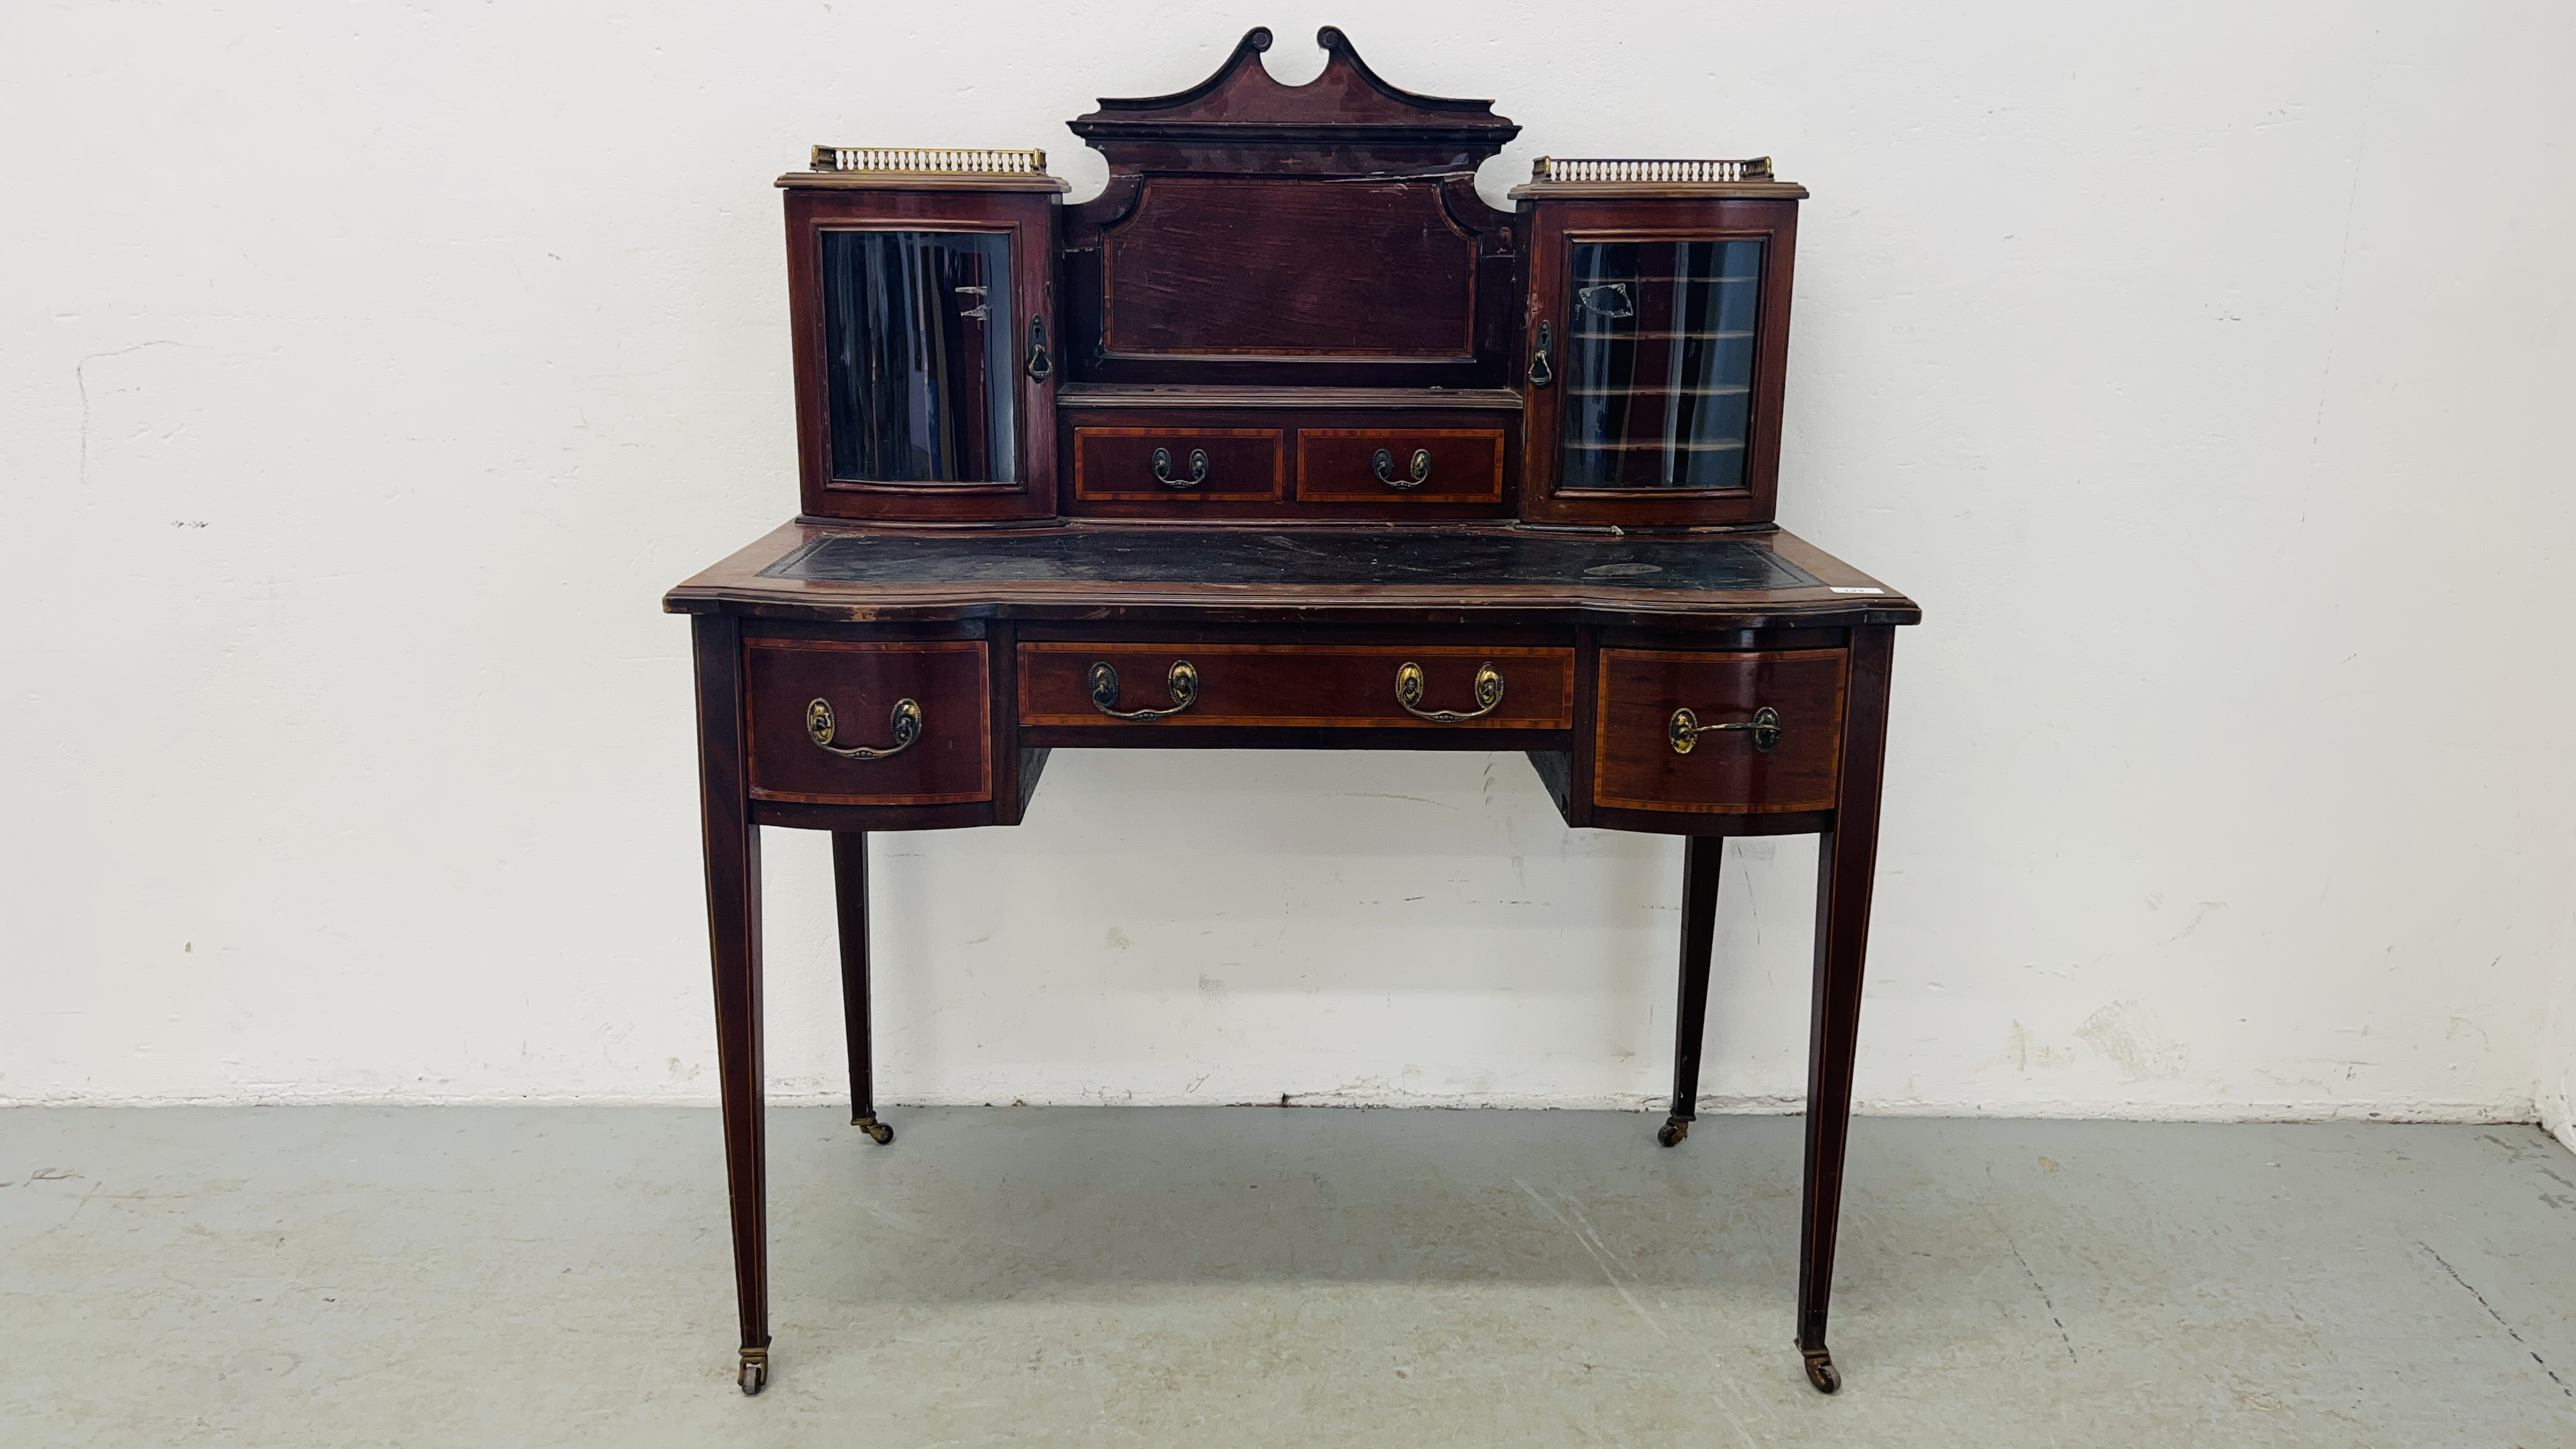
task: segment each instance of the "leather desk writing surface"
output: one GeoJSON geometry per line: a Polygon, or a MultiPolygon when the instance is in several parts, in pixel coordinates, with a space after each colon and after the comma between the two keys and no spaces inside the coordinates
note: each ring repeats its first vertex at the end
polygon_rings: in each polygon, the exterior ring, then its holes
{"type": "Polygon", "coordinates": [[[1414,618],[1425,608],[1487,612],[1559,612],[1600,622],[1686,618],[1700,628],[1722,613],[1728,627],[1911,624],[1921,617],[1913,601],[1783,530],[1679,535],[1628,535],[1503,527],[1348,529],[1075,525],[1018,531],[857,531],[797,521],[669,591],[669,611],[846,620],[955,617],[1043,617],[1071,607],[1087,618],[1114,611],[1177,609],[1214,616],[1236,609],[1319,611],[1352,616],[1393,611],[1414,618]]]}

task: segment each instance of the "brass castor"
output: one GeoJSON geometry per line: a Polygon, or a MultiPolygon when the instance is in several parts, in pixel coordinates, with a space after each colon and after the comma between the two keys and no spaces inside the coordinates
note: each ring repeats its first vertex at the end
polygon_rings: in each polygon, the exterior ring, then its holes
{"type": "Polygon", "coordinates": [[[1668,1117],[1667,1122],[1656,1132],[1656,1139],[1660,1145],[1668,1148],[1676,1145],[1687,1136],[1692,1119],[1676,1115],[1668,1117]]]}
{"type": "Polygon", "coordinates": [[[768,1376],[766,1348],[744,1348],[741,1353],[738,1383],[742,1393],[747,1396],[757,1395],[765,1388],[768,1376]]]}
{"type": "Polygon", "coordinates": [[[881,1145],[890,1143],[895,1136],[890,1125],[881,1122],[872,1116],[861,1116],[853,1118],[853,1125],[858,1127],[875,1142],[881,1145]]]}
{"type": "Polygon", "coordinates": [[[1820,1347],[1801,1350],[1808,1379],[1815,1388],[1826,1395],[1836,1393],[1841,1386],[1841,1377],[1831,1358],[1829,1350],[1820,1347]]]}

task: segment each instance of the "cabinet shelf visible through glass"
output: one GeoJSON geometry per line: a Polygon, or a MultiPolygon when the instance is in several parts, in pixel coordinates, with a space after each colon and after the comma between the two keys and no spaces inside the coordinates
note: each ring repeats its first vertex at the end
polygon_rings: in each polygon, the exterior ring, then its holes
{"type": "Polygon", "coordinates": [[[1567,396],[1584,397],[1679,396],[1730,396],[1750,393],[1749,385],[1718,385],[1706,387],[1639,387],[1591,389],[1569,388],[1567,396]]]}
{"type": "Polygon", "coordinates": [[[1742,439],[1721,440],[1702,442],[1681,442],[1655,441],[1588,443],[1570,442],[1566,445],[1569,451],[1599,452],[1608,451],[1656,451],[1671,450],[1687,452],[1717,452],[1742,449],[1746,444],[1742,439]]]}
{"type": "Polygon", "coordinates": [[[1754,335],[1751,329],[1711,331],[1631,331],[1604,329],[1572,332],[1569,337],[1579,340],[1704,340],[1749,338],[1754,335]]]}
{"type": "Polygon", "coordinates": [[[1746,486],[1754,346],[1764,254],[1761,240],[1570,241],[1559,486],[1569,489],[1726,489],[1746,486]]]}

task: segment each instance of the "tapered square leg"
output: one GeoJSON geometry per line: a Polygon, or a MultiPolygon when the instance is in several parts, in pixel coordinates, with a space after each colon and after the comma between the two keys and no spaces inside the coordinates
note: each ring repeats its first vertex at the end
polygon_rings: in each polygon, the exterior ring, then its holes
{"type": "Polygon", "coordinates": [[[699,616],[694,623],[704,846],[722,1110],[741,1336],[739,1384],[745,1394],[756,1394],[767,1384],[769,1335],[766,1266],[763,1037],[761,977],[761,889],[758,829],[751,818],[743,728],[742,657],[738,622],[725,616],[699,616]]]}
{"type": "Polygon", "coordinates": [[[1669,1148],[1682,1141],[1694,1120],[1723,848],[1723,837],[1688,837],[1685,842],[1684,874],[1673,1089],[1666,1122],[1657,1132],[1658,1143],[1669,1148]]]}
{"type": "Polygon", "coordinates": [[[867,837],[863,831],[833,832],[832,848],[845,1021],[852,1102],[852,1123],[879,1145],[892,1142],[893,1128],[877,1119],[873,1098],[873,1064],[870,992],[867,837]]]}
{"type": "Polygon", "coordinates": [[[1827,1347],[1826,1332],[1851,1103],[1854,1062],[1873,880],[1893,631],[1877,625],[1853,630],[1851,671],[1834,830],[1820,838],[1797,1341],[1812,1385],[1827,1394],[1838,1390],[1842,1379],[1827,1347]]]}

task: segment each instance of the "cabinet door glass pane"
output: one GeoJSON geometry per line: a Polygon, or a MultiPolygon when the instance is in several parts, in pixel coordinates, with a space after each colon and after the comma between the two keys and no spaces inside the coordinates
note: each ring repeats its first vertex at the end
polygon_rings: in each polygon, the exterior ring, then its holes
{"type": "Polygon", "coordinates": [[[1016,478],[1016,408],[1012,343],[1015,335],[1008,237],[997,233],[833,230],[822,233],[821,268],[828,368],[828,431],[833,479],[895,482],[992,482],[1016,478]]]}
{"type": "Polygon", "coordinates": [[[1575,242],[1571,246],[1564,366],[1562,489],[1732,488],[1745,486],[1747,433],[1763,243],[1758,240],[1575,242]]]}

